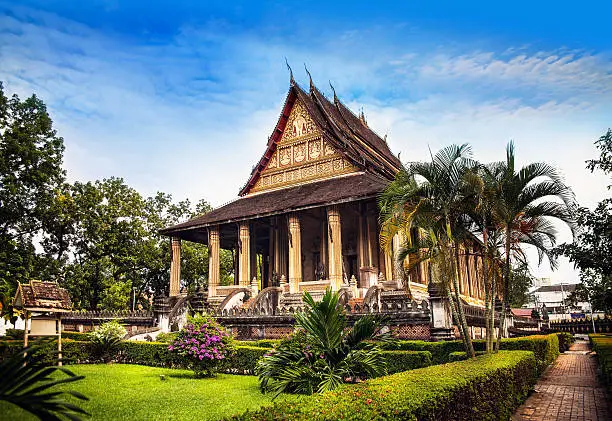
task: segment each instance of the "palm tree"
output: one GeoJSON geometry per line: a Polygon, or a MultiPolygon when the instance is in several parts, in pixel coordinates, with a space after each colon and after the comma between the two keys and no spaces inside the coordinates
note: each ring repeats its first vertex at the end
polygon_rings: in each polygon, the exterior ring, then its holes
{"type": "Polygon", "coordinates": [[[486,176],[493,187],[492,214],[498,228],[503,234],[503,254],[504,258],[503,271],[502,312],[500,318],[500,327],[497,343],[498,350],[505,324],[506,304],[508,297],[512,259],[525,259],[524,245],[533,246],[537,250],[540,264],[546,256],[552,268],[556,267],[556,260],[552,250],[556,244],[558,232],[555,221],[567,225],[574,234],[576,227],[576,222],[574,217],[575,203],[573,192],[565,183],[555,168],[545,163],[530,163],[516,172],[514,146],[511,141],[506,148],[506,161],[490,164],[486,168],[486,176]]]}
{"type": "Polygon", "coordinates": [[[460,274],[458,258],[459,242],[469,237],[466,221],[468,216],[467,209],[472,208],[466,187],[466,176],[477,167],[477,163],[471,159],[471,147],[465,144],[460,146],[452,145],[441,150],[432,157],[431,162],[414,162],[401,171],[381,196],[380,202],[381,214],[381,243],[388,249],[394,235],[400,235],[406,239],[403,249],[397,256],[397,264],[404,266],[404,260],[408,254],[415,253],[418,257],[412,261],[416,263],[426,259],[431,263],[433,278],[441,282],[448,296],[455,321],[460,330],[468,355],[475,356],[459,292],[459,282],[460,274]],[[419,235],[414,236],[414,228],[418,229],[419,235]],[[451,288],[455,296],[451,295],[451,288]]]}
{"type": "Polygon", "coordinates": [[[321,301],[316,303],[309,293],[305,292],[303,300],[307,306],[306,311],[295,313],[296,333],[284,341],[258,362],[256,369],[262,391],[274,393],[276,397],[281,393],[293,393],[310,394],[336,389],[340,384],[387,374],[386,362],[377,344],[368,341],[374,339],[386,339],[388,336],[380,333],[385,318],[373,314],[363,316],[355,322],[352,328],[348,328],[345,312],[338,302],[339,294],[328,288],[321,301]]]}

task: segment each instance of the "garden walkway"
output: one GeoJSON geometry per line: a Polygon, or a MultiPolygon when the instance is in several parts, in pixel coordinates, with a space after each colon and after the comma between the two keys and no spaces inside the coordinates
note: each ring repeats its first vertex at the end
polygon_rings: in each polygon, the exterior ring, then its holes
{"type": "Polygon", "coordinates": [[[514,421],[607,421],[612,419],[612,413],[606,395],[606,390],[597,381],[597,368],[596,357],[590,354],[589,342],[583,341],[578,341],[565,353],[560,355],[553,365],[547,369],[536,385],[534,392],[521,407],[517,410],[512,419],[514,421]]]}

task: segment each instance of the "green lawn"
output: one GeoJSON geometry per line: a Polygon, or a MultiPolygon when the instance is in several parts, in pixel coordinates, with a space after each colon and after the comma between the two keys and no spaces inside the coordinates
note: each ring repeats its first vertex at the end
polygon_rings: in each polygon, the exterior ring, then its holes
{"type": "MultiPolygon", "coordinates": [[[[250,409],[254,409],[271,402],[271,396],[259,393],[257,377],[219,374],[214,378],[194,379],[191,371],[157,368],[144,366],[112,364],[114,365],[77,365],[68,367],[76,374],[84,375],[86,379],[65,386],[66,389],[78,391],[89,397],[90,401],[82,403],[82,407],[92,415],[91,420],[215,420],[250,409]],[[167,378],[163,381],[159,378],[162,373],[167,378]]],[[[0,420],[35,420],[36,418],[5,402],[0,402],[0,420]]]]}

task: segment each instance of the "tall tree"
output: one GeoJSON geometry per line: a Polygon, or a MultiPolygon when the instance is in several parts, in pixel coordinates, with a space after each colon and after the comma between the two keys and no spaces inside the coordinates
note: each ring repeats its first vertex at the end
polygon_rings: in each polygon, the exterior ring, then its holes
{"type": "Polygon", "coordinates": [[[459,243],[469,236],[466,229],[465,218],[466,197],[465,180],[466,174],[474,169],[478,164],[471,159],[471,148],[467,145],[452,145],[437,152],[432,158],[431,162],[415,162],[408,165],[386,189],[380,200],[382,225],[381,238],[383,245],[389,246],[393,236],[398,235],[406,239],[402,250],[397,256],[397,264],[403,267],[407,256],[416,253],[415,263],[427,259],[431,261],[433,278],[442,285],[448,296],[456,323],[459,328],[468,354],[474,357],[474,351],[460,295],[459,243]],[[414,228],[420,233],[416,236],[414,228]]]}
{"type": "Polygon", "coordinates": [[[3,86],[0,81],[0,289],[4,312],[10,311],[10,300],[14,293],[17,282],[28,280],[35,266],[36,255],[33,239],[41,229],[41,222],[53,198],[54,191],[63,181],[62,159],[64,150],[63,139],[57,135],[44,103],[34,95],[24,100],[15,95],[9,98],[5,95],[3,86]]]}
{"type": "Polygon", "coordinates": [[[556,224],[565,224],[574,232],[576,227],[574,195],[570,188],[566,186],[556,169],[545,163],[531,163],[516,171],[514,147],[511,141],[506,148],[506,161],[489,165],[489,170],[495,185],[495,205],[493,211],[495,220],[504,237],[503,253],[504,261],[502,301],[502,312],[500,318],[500,328],[497,343],[498,350],[505,325],[506,310],[510,291],[512,261],[525,260],[524,246],[533,246],[537,250],[540,264],[546,256],[551,266],[556,267],[556,256],[553,250],[556,244],[558,233],[556,224]]]}
{"type": "MultiPolygon", "coordinates": [[[[606,198],[599,202],[593,211],[584,207],[579,209],[577,213],[580,230],[577,240],[573,243],[562,245],[555,251],[568,257],[580,271],[581,285],[577,287],[576,298],[593,303],[594,308],[608,312],[612,311],[612,198],[606,198]]],[[[600,155],[598,159],[587,160],[587,168],[592,172],[598,170],[608,175],[612,174],[612,130],[608,129],[595,143],[600,155]]]]}

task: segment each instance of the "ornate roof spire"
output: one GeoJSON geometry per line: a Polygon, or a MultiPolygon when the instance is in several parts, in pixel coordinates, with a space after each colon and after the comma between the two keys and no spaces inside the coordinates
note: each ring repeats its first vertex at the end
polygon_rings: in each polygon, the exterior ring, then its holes
{"type": "Polygon", "coordinates": [[[313,82],[312,77],[306,66],[306,63],[304,63],[305,70],[309,77],[310,91],[312,94],[316,89],[313,82]]]}
{"type": "Polygon", "coordinates": [[[365,116],[365,113],[363,107],[362,107],[359,114],[359,119],[362,123],[363,124],[367,127],[368,127],[367,120],[365,116]]]}
{"type": "Polygon", "coordinates": [[[292,70],[290,66],[286,57],[285,56],[286,65],[290,73],[290,85],[293,86],[295,85],[295,81],[293,75],[292,70]]]}
{"type": "Polygon", "coordinates": [[[337,97],[335,89],[332,84],[330,80],[329,83],[329,84],[333,92],[334,105],[335,104],[337,105],[339,101],[338,97],[337,97]]]}

